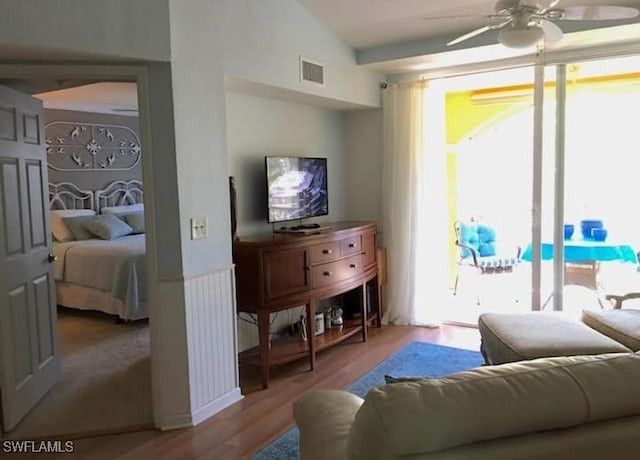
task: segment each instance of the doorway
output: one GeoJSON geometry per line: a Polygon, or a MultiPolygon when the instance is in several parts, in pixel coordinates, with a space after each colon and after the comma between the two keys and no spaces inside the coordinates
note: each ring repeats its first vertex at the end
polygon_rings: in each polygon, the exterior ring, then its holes
{"type": "MultiPolygon", "coordinates": [[[[136,421],[130,425],[139,425],[149,429],[152,425],[151,396],[152,392],[149,356],[150,350],[148,325],[115,324],[112,317],[88,314],[80,318],[78,311],[72,312],[64,310],[60,314],[60,330],[72,330],[70,341],[61,340],[59,349],[63,351],[66,346],[68,351],[76,351],[86,343],[86,329],[93,329],[97,336],[109,336],[121,339],[126,336],[141,349],[145,349],[147,356],[146,364],[136,366],[138,375],[141,371],[146,375],[147,385],[144,393],[148,399],[148,408],[144,425],[136,421]],[[115,326],[128,328],[126,334],[112,334],[115,326]],[[81,321],[80,332],[76,329],[81,321]],[[93,322],[93,326],[89,326],[88,321],[93,322]],[[102,328],[96,326],[100,323],[102,328]]],[[[69,79],[68,72],[73,73],[74,77],[79,82],[91,83],[97,80],[101,69],[105,69],[105,75],[118,74],[117,80],[129,79],[134,81],[143,77],[140,69],[130,67],[119,69],[113,67],[87,66],[72,67],[58,66],[21,66],[20,70],[13,66],[2,66],[5,71],[4,75],[10,76],[12,81],[20,80],[39,79],[65,75],[63,79],[69,79]]],[[[49,433],[28,432],[30,438],[42,435],[61,434],[75,436],[74,430],[63,432],[49,433]]],[[[145,120],[140,138],[149,145],[148,140],[148,122],[145,120]]],[[[101,427],[85,426],[92,435],[102,431],[101,427]]],[[[73,391],[75,396],[87,396],[92,391],[73,391]]],[[[132,347],[122,347],[122,355],[129,353],[132,347]]],[[[38,420],[38,406],[28,417],[32,415],[38,420]]],[[[16,437],[26,437],[19,435],[19,428],[16,432],[16,437]]],[[[49,404],[44,397],[43,406],[49,404]]],[[[88,353],[81,353],[86,360],[88,353]]],[[[113,427],[120,431],[123,426],[113,427]]],[[[112,343],[110,348],[119,348],[112,343]]],[[[141,98],[145,99],[146,95],[142,93],[141,98]]],[[[112,429],[108,426],[107,431],[112,429]]]]}

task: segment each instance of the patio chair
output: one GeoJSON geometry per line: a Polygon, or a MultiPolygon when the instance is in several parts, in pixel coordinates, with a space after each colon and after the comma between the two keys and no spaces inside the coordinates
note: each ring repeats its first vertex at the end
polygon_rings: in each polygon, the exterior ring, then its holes
{"type": "MultiPolygon", "coordinates": [[[[461,269],[470,268],[478,275],[487,275],[507,273],[512,273],[514,269],[520,262],[521,248],[518,244],[507,250],[501,250],[496,231],[494,227],[474,218],[468,221],[457,220],[454,225],[456,239],[455,243],[459,250],[458,271],[456,275],[453,295],[457,294],[459,286],[461,269]]],[[[480,292],[477,288],[476,297],[476,303],[480,306],[480,292]]]]}
{"type": "Polygon", "coordinates": [[[621,343],[629,348],[633,351],[640,351],[640,309],[634,308],[627,308],[622,304],[626,301],[630,301],[636,299],[640,299],[640,292],[633,292],[623,295],[619,295],[609,294],[605,296],[606,299],[613,302],[613,308],[598,310],[582,310],[582,321],[590,327],[607,336],[621,343]]]}

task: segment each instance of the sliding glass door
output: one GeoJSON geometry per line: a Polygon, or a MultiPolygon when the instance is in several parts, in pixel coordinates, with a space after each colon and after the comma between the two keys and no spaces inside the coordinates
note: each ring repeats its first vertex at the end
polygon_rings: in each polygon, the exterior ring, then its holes
{"type": "Polygon", "coordinates": [[[534,67],[526,67],[446,79],[441,85],[446,88],[445,102],[447,151],[448,207],[449,211],[452,305],[447,311],[445,320],[474,324],[481,311],[510,311],[526,309],[531,289],[530,263],[521,261],[522,252],[530,240],[531,231],[533,143],[533,108],[534,67]]]}
{"type": "Polygon", "coordinates": [[[640,111],[640,58],[625,57],[549,66],[545,70],[545,84],[555,90],[545,92],[543,134],[545,138],[552,137],[554,142],[544,142],[543,163],[554,168],[542,168],[541,180],[543,195],[541,202],[542,256],[541,284],[542,307],[580,315],[583,308],[610,308],[605,295],[637,291],[640,286],[636,252],[640,249],[640,220],[636,217],[640,207],[634,195],[639,146],[635,123],[640,111]]]}
{"type": "Polygon", "coordinates": [[[640,290],[636,251],[640,251],[640,205],[634,194],[640,153],[636,124],[640,110],[640,57],[625,57],[575,63],[533,66],[444,79],[439,84],[445,88],[446,149],[448,200],[450,227],[450,257],[452,302],[444,320],[474,324],[479,313],[486,311],[560,310],[577,315],[585,308],[609,308],[604,296],[640,290]],[[468,249],[469,244],[477,251],[478,258],[496,256],[498,265],[517,253],[517,263],[504,269],[478,266],[468,249]],[[481,252],[482,237],[462,233],[471,231],[478,226],[489,227],[493,239],[481,252]]]}

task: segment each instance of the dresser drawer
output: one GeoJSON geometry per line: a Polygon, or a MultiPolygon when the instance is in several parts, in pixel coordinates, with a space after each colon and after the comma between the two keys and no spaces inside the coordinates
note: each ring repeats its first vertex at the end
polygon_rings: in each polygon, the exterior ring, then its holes
{"type": "Polygon", "coordinates": [[[319,265],[312,268],[312,286],[314,289],[330,285],[334,283],[346,280],[361,273],[362,269],[361,260],[361,255],[358,255],[337,261],[319,265]]]}
{"type": "Polygon", "coordinates": [[[310,249],[310,259],[312,264],[324,262],[334,260],[340,257],[340,250],[341,250],[339,241],[332,241],[329,242],[311,246],[310,249]]]}
{"type": "Polygon", "coordinates": [[[360,235],[340,240],[340,251],[342,256],[353,254],[358,254],[362,252],[362,248],[361,237],[360,235]]]}

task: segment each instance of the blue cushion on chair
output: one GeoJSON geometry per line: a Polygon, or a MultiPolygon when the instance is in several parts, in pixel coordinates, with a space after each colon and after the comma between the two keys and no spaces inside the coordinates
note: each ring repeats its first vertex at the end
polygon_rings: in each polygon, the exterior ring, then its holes
{"type": "MultiPolygon", "coordinates": [[[[461,223],[459,228],[460,238],[460,244],[471,247],[477,251],[479,250],[480,241],[478,231],[478,225],[475,223],[461,223]]],[[[472,255],[470,250],[465,247],[461,248],[462,258],[470,257],[472,255]]]]}
{"type": "Polygon", "coordinates": [[[478,224],[477,229],[479,240],[479,244],[478,251],[480,256],[483,257],[492,256],[496,255],[496,233],[493,227],[482,224],[478,224]]]}

